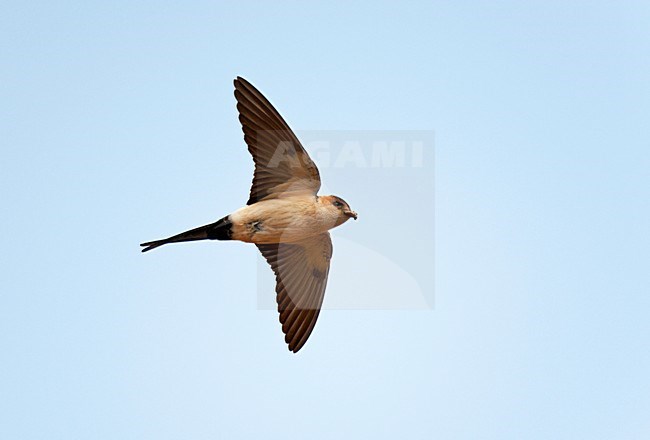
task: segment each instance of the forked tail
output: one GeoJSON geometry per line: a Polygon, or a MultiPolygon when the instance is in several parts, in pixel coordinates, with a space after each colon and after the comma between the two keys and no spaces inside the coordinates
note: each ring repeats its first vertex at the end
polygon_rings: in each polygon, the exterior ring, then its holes
{"type": "Polygon", "coordinates": [[[141,252],[146,252],[156,248],[165,244],[171,243],[191,241],[211,239],[212,240],[230,240],[232,233],[232,224],[229,219],[229,215],[214,223],[199,227],[173,236],[168,238],[147,242],[141,244],[144,248],[141,252]]]}

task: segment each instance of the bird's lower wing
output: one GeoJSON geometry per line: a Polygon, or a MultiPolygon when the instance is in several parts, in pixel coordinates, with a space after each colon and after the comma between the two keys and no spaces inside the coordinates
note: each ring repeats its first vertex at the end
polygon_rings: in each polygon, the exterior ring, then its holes
{"type": "Polygon", "coordinates": [[[330,234],[327,232],[298,242],[271,244],[256,244],[275,273],[276,277],[276,299],[286,343],[291,351],[296,352],[302,348],[314,328],[322,304],[327,281],[333,248],[331,243],[330,234]]]}

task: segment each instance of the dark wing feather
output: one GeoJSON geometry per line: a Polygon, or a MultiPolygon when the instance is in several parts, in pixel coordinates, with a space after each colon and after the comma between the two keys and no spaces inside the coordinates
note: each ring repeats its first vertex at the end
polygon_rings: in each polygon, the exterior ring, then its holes
{"type": "Polygon", "coordinates": [[[247,204],[252,204],[261,200],[298,195],[316,195],[321,185],[318,169],[286,122],[268,100],[253,86],[243,78],[237,77],[234,82],[237,107],[245,141],[255,163],[254,179],[247,204]]]}
{"type": "Polygon", "coordinates": [[[276,277],[276,299],[283,331],[289,350],[296,352],[302,348],[314,328],[323,300],[333,250],[330,236],[327,232],[295,243],[261,244],[256,245],[275,273],[276,277]]]}

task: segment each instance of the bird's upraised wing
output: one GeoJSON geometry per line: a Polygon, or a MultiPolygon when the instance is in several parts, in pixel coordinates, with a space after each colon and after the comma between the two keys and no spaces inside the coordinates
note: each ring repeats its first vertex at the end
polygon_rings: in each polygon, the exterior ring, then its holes
{"type": "Polygon", "coordinates": [[[312,332],[320,311],[325,291],[333,248],[329,233],[325,232],[298,242],[271,244],[256,244],[275,273],[276,277],[276,297],[282,328],[289,350],[296,352],[301,349],[312,332]]]}
{"type": "Polygon", "coordinates": [[[254,178],[247,204],[252,204],[262,200],[299,195],[316,195],[321,185],[318,169],[283,118],[266,98],[244,78],[238,77],[234,81],[237,106],[246,144],[255,162],[254,178]]]}

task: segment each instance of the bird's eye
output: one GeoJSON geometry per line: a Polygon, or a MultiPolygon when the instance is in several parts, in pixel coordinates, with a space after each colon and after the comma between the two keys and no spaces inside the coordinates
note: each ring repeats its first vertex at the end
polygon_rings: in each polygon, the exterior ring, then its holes
{"type": "Polygon", "coordinates": [[[335,206],[338,208],[344,207],[342,203],[338,201],[334,201],[333,204],[335,206]]]}

